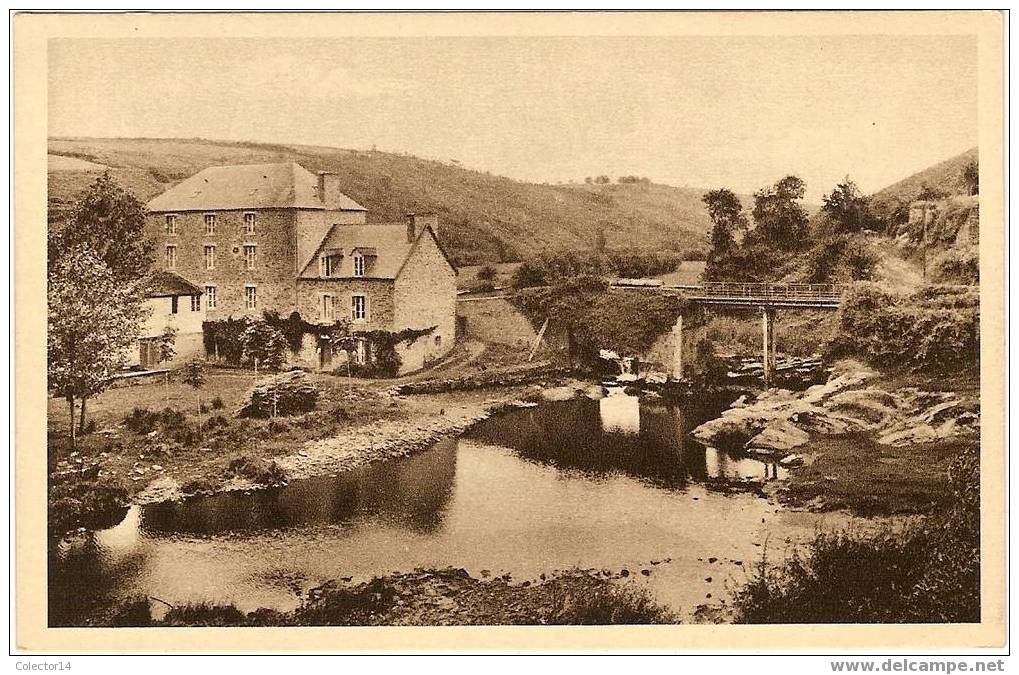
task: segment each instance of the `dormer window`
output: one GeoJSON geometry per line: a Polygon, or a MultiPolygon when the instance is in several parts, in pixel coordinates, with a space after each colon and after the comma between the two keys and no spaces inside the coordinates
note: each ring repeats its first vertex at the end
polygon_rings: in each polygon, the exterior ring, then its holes
{"type": "Polygon", "coordinates": [[[363,277],[365,274],[365,256],[357,252],[352,258],[353,264],[353,276],[358,277],[363,277]]]}
{"type": "Polygon", "coordinates": [[[328,277],[332,276],[333,268],[332,258],[327,255],[322,255],[319,260],[320,264],[320,276],[324,277],[328,277]]]}

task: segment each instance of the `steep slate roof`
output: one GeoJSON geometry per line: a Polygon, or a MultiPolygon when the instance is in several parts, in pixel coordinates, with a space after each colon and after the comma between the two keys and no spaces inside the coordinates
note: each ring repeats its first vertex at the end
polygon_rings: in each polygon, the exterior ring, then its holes
{"type": "Polygon", "coordinates": [[[164,271],[156,271],[150,275],[150,287],[146,295],[151,298],[200,295],[204,292],[198,287],[175,273],[164,271]]]}
{"type": "MultiPolygon", "coordinates": [[[[407,242],[407,226],[403,223],[398,224],[334,225],[312,257],[311,261],[300,276],[304,278],[318,278],[317,258],[323,250],[334,249],[341,252],[345,256],[349,256],[357,249],[363,251],[374,248],[376,257],[373,264],[368,267],[363,278],[395,279],[413,246],[413,242],[407,242]]],[[[334,278],[350,278],[348,277],[330,277],[334,278]]]]}
{"type": "Polygon", "coordinates": [[[367,210],[342,193],[337,204],[324,205],[318,193],[318,177],[294,162],[287,163],[220,166],[209,167],[190,177],[151,200],[146,207],[155,212],[272,208],[338,209],[362,211],[367,210]]]}

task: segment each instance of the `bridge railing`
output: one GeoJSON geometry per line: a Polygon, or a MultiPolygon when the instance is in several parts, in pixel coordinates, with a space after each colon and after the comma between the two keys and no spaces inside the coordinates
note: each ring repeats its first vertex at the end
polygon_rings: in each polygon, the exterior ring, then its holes
{"type": "Polygon", "coordinates": [[[839,284],[773,283],[708,282],[704,282],[694,294],[701,297],[722,298],[771,299],[780,300],[839,300],[846,287],[839,284]]]}

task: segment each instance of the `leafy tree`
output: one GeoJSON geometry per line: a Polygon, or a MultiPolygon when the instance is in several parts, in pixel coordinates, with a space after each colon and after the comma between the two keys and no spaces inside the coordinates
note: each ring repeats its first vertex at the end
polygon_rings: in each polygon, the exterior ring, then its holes
{"type": "MultiPolygon", "coordinates": [[[[196,359],[188,362],[182,370],[181,381],[190,386],[199,392],[204,385],[206,380],[204,363],[196,359]]],[[[200,414],[202,403],[201,396],[199,393],[197,408],[200,414]]]]}
{"type": "Polygon", "coordinates": [[[804,264],[806,281],[814,283],[842,283],[870,279],[877,264],[878,259],[869,246],[864,236],[859,234],[831,233],[818,240],[805,257],[804,264]]]}
{"type": "Polygon", "coordinates": [[[168,362],[173,360],[176,356],[175,344],[177,329],[172,326],[167,326],[162,333],[156,339],[155,344],[159,357],[159,362],[168,362]]]}
{"type": "Polygon", "coordinates": [[[879,222],[870,209],[869,199],[861,192],[856,184],[847,176],[841,183],[837,184],[830,194],[823,196],[821,212],[823,224],[828,231],[833,232],[855,233],[865,230],[879,230],[879,222]]]}
{"type": "Polygon", "coordinates": [[[969,195],[975,195],[979,193],[979,166],[977,161],[973,160],[966,165],[963,170],[963,179],[967,186],[969,195]]]}
{"type": "Polygon", "coordinates": [[[241,334],[240,339],[243,363],[268,370],[280,370],[286,360],[286,352],[288,345],[286,338],[280,330],[263,321],[251,321],[241,334]]]}
{"type": "Polygon", "coordinates": [[[805,184],[800,178],[790,175],[778,181],[774,186],[762,189],[755,193],[754,198],[755,202],[752,214],[755,227],[748,235],[752,243],[765,245],[778,251],[787,252],[801,250],[809,246],[807,213],[800,203],[805,193],[805,184]]]}
{"type": "Polygon", "coordinates": [[[606,175],[601,175],[594,179],[595,184],[608,184],[611,182],[611,178],[606,175]]]}
{"type": "Polygon", "coordinates": [[[931,186],[925,183],[924,183],[921,188],[916,197],[916,201],[936,201],[944,199],[948,197],[948,193],[944,190],[935,186],[931,186]]]}
{"type": "Polygon", "coordinates": [[[119,279],[97,254],[81,245],[62,251],[59,261],[49,270],[48,291],[47,372],[49,386],[53,393],[67,401],[69,407],[72,447],[76,441],[74,418],[76,402],[80,400],[80,430],[85,430],[87,400],[101,393],[109,384],[111,376],[122,368],[128,351],[135,346],[142,322],[147,314],[139,281],[125,282],[119,279]]]}
{"type": "Polygon", "coordinates": [[[704,274],[707,279],[716,280],[734,277],[733,262],[738,251],[736,235],[744,232],[747,227],[747,220],[740,201],[736,194],[724,187],[706,193],[702,199],[706,206],[713,225],[711,236],[711,249],[708,254],[704,274]]]}
{"type": "Polygon", "coordinates": [[[71,214],[69,221],[63,228],[55,229],[49,239],[49,263],[51,267],[57,265],[65,254],[76,247],[87,247],[103,262],[118,281],[129,282],[143,277],[151,266],[153,245],[145,236],[145,208],[139,201],[115,182],[108,172],[104,172],[82,193],[71,214]]]}

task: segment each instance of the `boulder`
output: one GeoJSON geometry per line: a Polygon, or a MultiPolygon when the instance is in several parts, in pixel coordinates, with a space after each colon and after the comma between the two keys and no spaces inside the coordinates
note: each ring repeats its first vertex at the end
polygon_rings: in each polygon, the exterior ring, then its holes
{"type": "Polygon", "coordinates": [[[318,398],[319,393],[314,384],[309,381],[303,371],[295,370],[271,377],[261,381],[252,389],[248,396],[248,401],[238,413],[238,417],[257,417],[262,418],[303,413],[314,409],[318,398]]]}
{"type": "Polygon", "coordinates": [[[770,423],[759,433],[752,438],[747,444],[748,449],[753,450],[776,451],[787,451],[807,443],[810,439],[810,435],[790,422],[782,420],[770,423]]]}
{"type": "Polygon", "coordinates": [[[932,441],[939,437],[937,432],[931,425],[921,423],[914,426],[909,426],[884,433],[877,438],[877,442],[884,445],[901,446],[932,441]]]}

